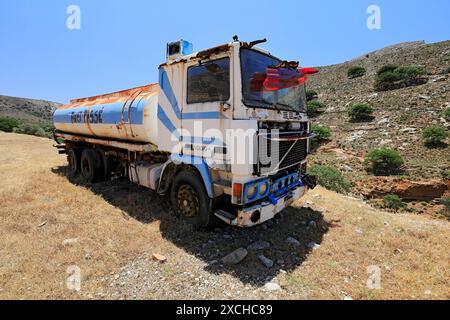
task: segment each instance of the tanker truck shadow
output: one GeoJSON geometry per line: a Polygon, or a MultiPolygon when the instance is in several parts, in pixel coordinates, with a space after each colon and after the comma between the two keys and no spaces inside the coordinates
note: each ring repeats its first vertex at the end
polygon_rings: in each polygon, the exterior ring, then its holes
{"type": "MultiPolygon", "coordinates": [[[[307,260],[309,253],[321,244],[324,234],[328,232],[330,225],[324,218],[323,213],[309,208],[290,207],[285,210],[274,219],[256,227],[244,229],[221,225],[213,231],[207,232],[194,231],[193,227],[174,215],[170,206],[168,197],[159,196],[124,179],[94,184],[85,184],[78,178],[68,178],[76,185],[88,188],[97,195],[101,196],[107,202],[123,211],[125,216],[145,224],[160,221],[160,231],[163,238],[204,262],[204,270],[213,274],[230,274],[243,282],[257,286],[262,286],[283,271],[289,272],[294,270],[300,266],[307,260]],[[239,248],[247,249],[248,253],[244,260],[236,264],[228,265],[221,263],[221,259],[239,248]],[[261,256],[267,258],[265,266],[261,256]],[[270,260],[273,264],[270,268],[270,260]]],[[[67,176],[65,166],[52,170],[57,174],[67,176]]]]}

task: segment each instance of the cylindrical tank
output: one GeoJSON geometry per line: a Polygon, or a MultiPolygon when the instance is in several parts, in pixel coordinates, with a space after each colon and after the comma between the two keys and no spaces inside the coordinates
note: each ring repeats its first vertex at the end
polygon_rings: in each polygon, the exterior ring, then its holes
{"type": "Polygon", "coordinates": [[[110,139],[134,142],[151,143],[157,146],[158,134],[157,115],[158,101],[158,85],[155,84],[94,97],[72,100],[71,104],[58,108],[55,112],[53,117],[55,128],[60,131],[65,133],[110,139]]]}

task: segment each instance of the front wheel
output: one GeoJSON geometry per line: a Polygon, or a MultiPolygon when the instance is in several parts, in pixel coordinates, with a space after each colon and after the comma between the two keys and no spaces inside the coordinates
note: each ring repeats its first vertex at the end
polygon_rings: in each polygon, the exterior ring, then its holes
{"type": "Polygon", "coordinates": [[[193,171],[182,171],[176,175],[176,176],[171,188],[171,199],[172,207],[178,215],[199,229],[204,230],[213,228],[216,224],[217,220],[212,209],[212,202],[207,193],[202,179],[199,174],[193,171]]]}

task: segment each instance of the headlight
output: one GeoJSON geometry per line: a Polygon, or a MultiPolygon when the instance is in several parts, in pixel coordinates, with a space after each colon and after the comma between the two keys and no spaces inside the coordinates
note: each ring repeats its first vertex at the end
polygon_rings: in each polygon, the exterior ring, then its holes
{"type": "Polygon", "coordinates": [[[253,199],[256,195],[257,191],[256,185],[252,185],[248,187],[247,192],[247,196],[249,199],[253,199]]]}
{"type": "Polygon", "coordinates": [[[268,182],[266,182],[262,183],[259,187],[259,195],[262,196],[266,194],[268,187],[268,182]]]}

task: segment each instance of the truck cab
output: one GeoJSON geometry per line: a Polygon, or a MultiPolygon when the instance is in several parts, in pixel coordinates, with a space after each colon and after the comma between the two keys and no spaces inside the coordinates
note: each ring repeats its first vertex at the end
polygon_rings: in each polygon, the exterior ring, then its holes
{"type": "MultiPolygon", "coordinates": [[[[306,112],[305,84],[298,83],[275,90],[266,90],[257,78],[267,72],[267,68],[279,66],[284,62],[252,43],[241,42],[235,38],[233,42],[196,53],[191,52],[192,45],[183,40],[168,44],[167,61],[159,67],[159,83],[160,89],[158,101],[159,132],[165,132],[158,147],[171,153],[172,161],[196,166],[199,170],[209,198],[213,200],[213,215],[230,224],[240,226],[252,226],[271,219],[280,211],[305,194],[306,190],[315,186],[314,179],[306,175],[307,157],[309,146],[309,121],[306,112]]],[[[180,201],[179,205],[189,207],[188,201],[180,201]]]]}

